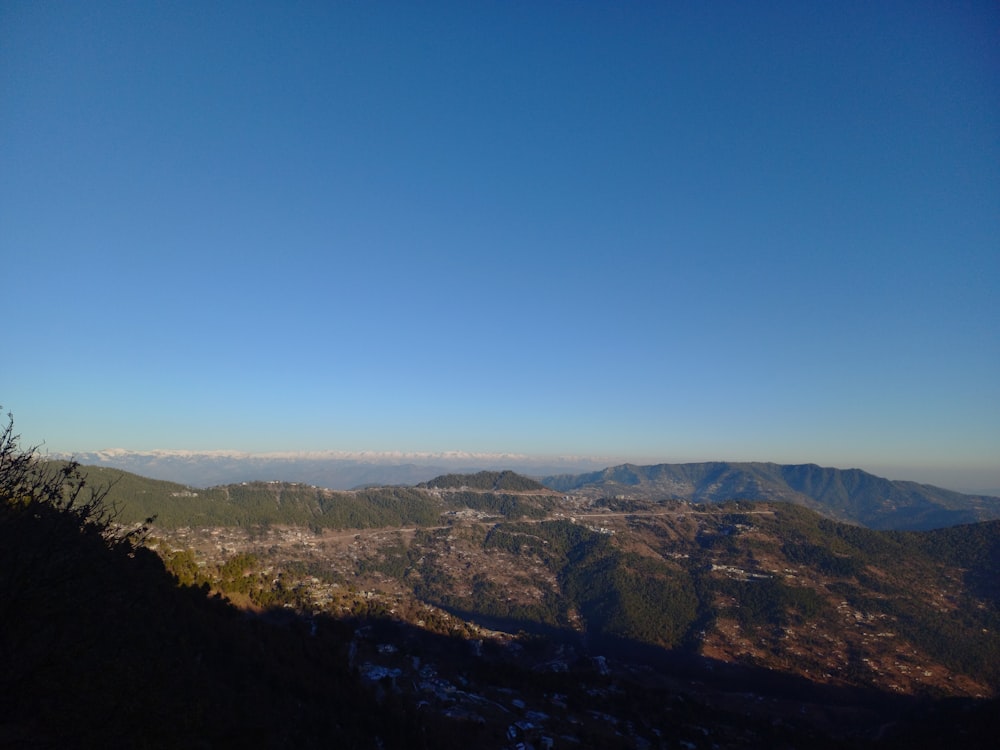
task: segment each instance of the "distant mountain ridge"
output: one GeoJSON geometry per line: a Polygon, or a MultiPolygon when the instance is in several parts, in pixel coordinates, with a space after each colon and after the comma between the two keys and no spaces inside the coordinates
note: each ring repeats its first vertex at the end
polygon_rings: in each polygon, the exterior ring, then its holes
{"type": "Polygon", "coordinates": [[[607,459],[568,456],[537,458],[513,453],[435,452],[316,451],[310,452],[250,453],[235,451],[188,451],[172,450],[138,451],[112,449],[70,454],[56,453],[45,457],[55,460],[75,460],[84,465],[118,469],[149,478],[174,482],[201,488],[248,481],[275,481],[300,482],[332,489],[350,489],[364,486],[415,485],[445,474],[464,474],[487,470],[511,470],[531,476],[594,470],[608,465],[607,459]]]}
{"type": "Polygon", "coordinates": [[[574,475],[556,475],[545,477],[541,483],[557,491],[648,500],[676,500],[711,503],[735,500],[790,502],[808,507],[829,517],[875,529],[922,530],[1000,518],[1000,497],[970,495],[914,482],[885,479],[858,469],[837,469],[810,464],[788,465],[758,462],[702,462],[643,466],[624,464],[598,471],[574,475]]]}
{"type": "MultiPolygon", "coordinates": [[[[116,469],[143,477],[176,482],[185,487],[204,488],[267,480],[334,489],[409,487],[419,492],[421,488],[466,486],[472,488],[483,481],[500,491],[531,490],[537,478],[548,490],[592,498],[624,498],[649,502],[675,501],[713,503],[735,500],[787,502],[804,506],[833,519],[881,530],[925,530],[1000,518],[1000,497],[967,494],[915,482],[891,480],[857,469],[838,469],[809,464],[790,465],[758,462],[713,462],[645,465],[624,464],[582,473],[544,472],[545,463],[529,463],[523,467],[503,465],[504,457],[478,454],[487,467],[464,468],[464,462],[473,460],[473,453],[451,458],[456,464],[440,467],[427,458],[427,463],[395,464],[389,456],[376,454],[368,461],[328,458],[326,454],[273,456],[193,454],[162,452],[139,453],[111,452],[76,455],[81,463],[108,471],[116,469]]],[[[166,494],[170,506],[184,504],[176,488],[166,494]]],[[[562,469],[579,469],[581,459],[563,459],[562,469]]],[[[159,492],[144,495],[148,501],[159,492]]]]}

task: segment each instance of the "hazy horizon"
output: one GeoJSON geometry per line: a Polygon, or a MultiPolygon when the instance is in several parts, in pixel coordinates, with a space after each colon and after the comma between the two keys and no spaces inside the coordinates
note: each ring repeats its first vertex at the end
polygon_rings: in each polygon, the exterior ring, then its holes
{"type": "Polygon", "coordinates": [[[169,448],[138,450],[115,448],[81,451],[56,451],[41,445],[40,454],[44,457],[87,459],[95,457],[114,465],[115,459],[124,456],[145,456],[153,458],[195,458],[288,461],[352,461],[399,465],[411,464],[439,466],[449,469],[510,469],[528,474],[582,473],[624,464],[644,465],[716,462],[792,464],[815,464],[826,468],[857,469],[892,480],[911,481],[968,493],[1000,496],[1000,475],[990,469],[920,466],[890,466],[862,463],[836,463],[820,461],[783,461],[764,458],[750,458],[691,456],[675,458],[650,456],[541,454],[468,452],[455,450],[435,452],[417,451],[335,450],[292,451],[192,450],[169,448]]]}
{"type": "Polygon", "coordinates": [[[636,461],[755,460],[884,470],[946,486],[1000,487],[1000,50],[1000,6],[989,2],[848,4],[376,3],[51,4],[14,1],[0,7],[0,241],[9,313],[0,378],[0,402],[26,440],[64,452],[105,447],[270,450],[353,449],[622,457],[636,461]]]}

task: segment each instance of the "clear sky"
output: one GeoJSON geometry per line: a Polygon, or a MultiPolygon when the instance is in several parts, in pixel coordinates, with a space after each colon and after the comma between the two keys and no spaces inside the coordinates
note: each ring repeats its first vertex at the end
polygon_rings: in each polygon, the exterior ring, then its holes
{"type": "Polygon", "coordinates": [[[716,459],[803,462],[882,469],[895,478],[950,476],[949,485],[1000,487],[1000,7],[994,2],[298,2],[7,2],[0,4],[0,269],[4,305],[0,397],[25,439],[54,450],[151,449],[494,451],[611,456],[646,462],[716,459]]]}

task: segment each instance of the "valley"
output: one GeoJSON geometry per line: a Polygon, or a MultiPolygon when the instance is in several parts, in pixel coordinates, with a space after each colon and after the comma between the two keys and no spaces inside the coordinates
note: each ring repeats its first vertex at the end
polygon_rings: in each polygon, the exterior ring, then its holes
{"type": "MultiPolygon", "coordinates": [[[[986,697],[996,690],[983,679],[958,672],[899,632],[898,617],[878,604],[888,599],[865,590],[855,575],[829,574],[782,554],[773,533],[777,521],[775,508],[741,509],[737,524],[732,509],[683,510],[636,512],[576,512],[570,519],[587,533],[615,539],[634,565],[655,576],[660,570],[683,569],[712,595],[698,606],[712,616],[705,627],[685,633],[684,647],[719,662],[760,666],[800,676],[821,684],[865,686],[899,693],[986,697]],[[772,589],[775,581],[809,604],[791,603],[788,615],[777,610],[746,616],[753,603],[740,603],[755,587],[772,589]],[[753,523],[767,518],[765,528],[753,523]]],[[[428,617],[413,612],[461,612],[469,623],[540,633],[565,628],[565,635],[585,642],[586,624],[577,608],[552,604],[561,598],[559,570],[524,544],[514,552],[485,541],[514,527],[499,520],[458,518],[443,526],[313,531],[303,527],[280,526],[246,530],[234,527],[185,529],[157,533],[168,549],[192,549],[202,570],[210,571],[241,555],[254,558],[254,571],[292,591],[310,610],[338,615],[379,611],[416,623],[428,617]]],[[[862,574],[901,589],[919,586],[919,598],[930,611],[948,617],[969,597],[958,571],[945,569],[930,577],[921,566],[870,569],[862,574]]],[[[530,533],[533,526],[568,523],[561,510],[549,517],[519,522],[513,534],[523,542],[547,543],[543,537],[530,533]]],[[[659,639],[653,631],[648,641],[669,648],[680,644],[659,639]]]]}
{"type": "MultiPolygon", "coordinates": [[[[556,493],[539,487],[502,490],[461,477],[423,487],[443,504],[436,524],[338,529],[281,524],[153,529],[152,544],[180,580],[217,590],[237,605],[271,618],[279,610],[309,618],[331,617],[357,623],[351,649],[352,666],[380,699],[402,700],[466,728],[479,742],[494,736],[499,746],[567,747],[568,737],[589,746],[655,747],[664,726],[686,733],[692,746],[752,747],[762,740],[851,743],[904,736],[913,722],[934,723],[943,700],[995,701],[1000,684],[997,598],[984,584],[1000,548],[1000,523],[930,532],[879,532],[841,524],[789,503],[696,504],[556,493]]],[[[294,489],[275,483],[273,497],[294,489]]]]}

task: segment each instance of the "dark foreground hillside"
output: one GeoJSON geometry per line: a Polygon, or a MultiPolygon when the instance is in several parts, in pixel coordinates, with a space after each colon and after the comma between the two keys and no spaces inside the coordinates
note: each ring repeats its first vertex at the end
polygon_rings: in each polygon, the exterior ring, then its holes
{"type": "Polygon", "coordinates": [[[81,528],[74,516],[41,504],[21,508],[4,501],[0,515],[0,747],[372,747],[376,735],[388,747],[412,746],[405,716],[377,706],[347,669],[344,653],[351,628],[331,620],[309,621],[287,616],[279,623],[266,615],[246,615],[202,589],[178,586],[152,551],[106,540],[98,527],[81,528]]]}

